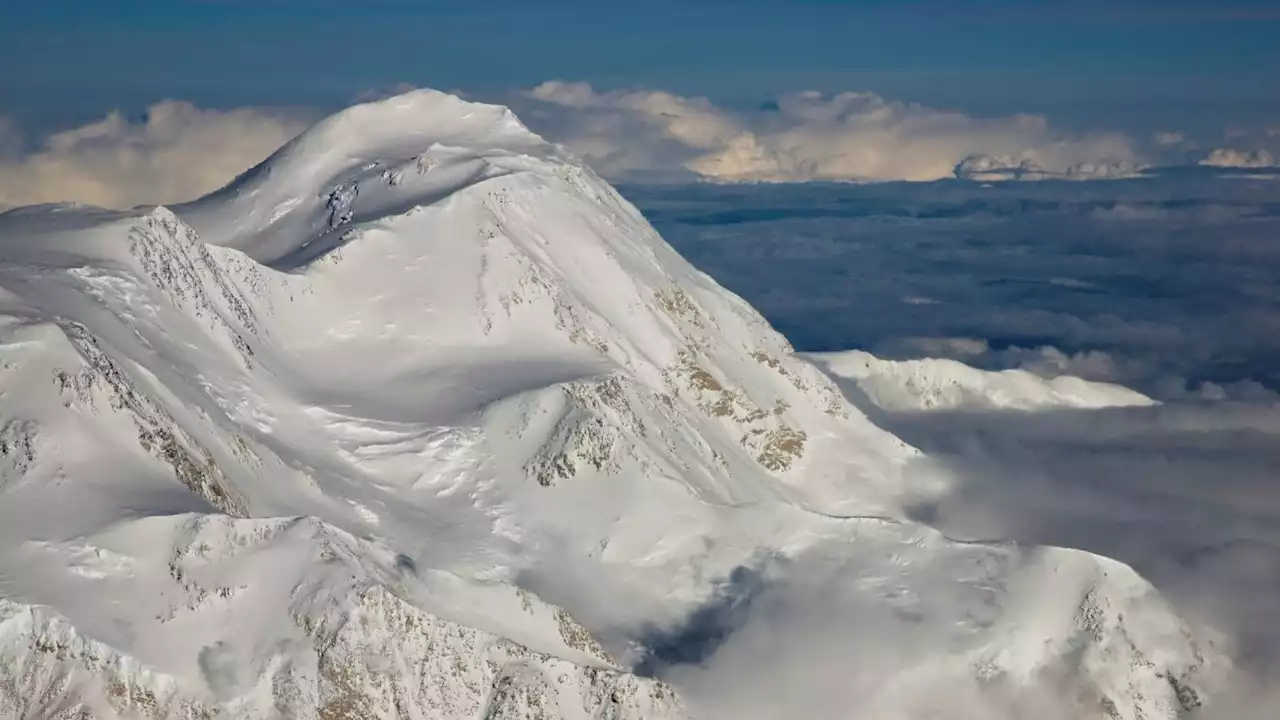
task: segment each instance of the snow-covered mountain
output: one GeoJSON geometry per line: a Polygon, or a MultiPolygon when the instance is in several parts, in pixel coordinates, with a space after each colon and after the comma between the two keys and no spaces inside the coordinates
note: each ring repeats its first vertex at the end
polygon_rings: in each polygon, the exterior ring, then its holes
{"type": "Polygon", "coordinates": [[[1139,176],[1146,167],[1128,161],[1092,162],[1079,163],[1060,170],[1049,170],[1029,157],[1016,158],[1006,155],[975,154],[966,157],[954,167],[953,174],[958,179],[982,182],[1048,180],[1090,180],[1131,178],[1139,176]]]}
{"type": "Polygon", "coordinates": [[[769,582],[796,582],[793,569],[835,561],[857,579],[847,589],[917,635],[926,628],[930,652],[883,665],[890,679],[849,705],[850,716],[919,717],[910,704],[941,680],[967,680],[984,696],[1007,698],[1051,688],[1074,717],[1171,719],[1196,705],[1228,661],[1126,566],[1070,550],[954,542],[905,518],[921,454],[871,422],[749,306],[682,260],[614,190],[564,152],[528,132],[508,110],[424,90],[343,111],[314,127],[220,192],[186,206],[116,213],[75,206],[23,208],[0,217],[0,718],[673,718],[725,712],[714,691],[679,689],[629,670],[659,671],[683,656],[653,637],[675,637],[739,569],[778,559],[769,582]]]}
{"type": "Polygon", "coordinates": [[[1044,378],[1024,370],[984,371],[950,359],[930,358],[898,361],[881,359],[863,351],[850,351],[807,354],[806,358],[823,368],[839,382],[847,382],[877,407],[891,411],[914,411],[955,409],[978,410],[1035,410],[1053,408],[1096,409],[1112,407],[1139,407],[1157,404],[1151,398],[1120,385],[1091,381],[1068,375],[1044,378]]]}

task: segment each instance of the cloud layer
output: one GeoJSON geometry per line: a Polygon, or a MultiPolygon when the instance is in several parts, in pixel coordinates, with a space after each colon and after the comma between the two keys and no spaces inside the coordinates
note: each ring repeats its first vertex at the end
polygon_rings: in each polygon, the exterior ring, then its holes
{"type": "Polygon", "coordinates": [[[706,100],[651,90],[598,92],[586,83],[546,82],[516,97],[524,118],[533,128],[570,146],[606,175],[628,177],[683,170],[687,176],[720,181],[918,181],[954,177],[957,166],[966,161],[1001,168],[1030,167],[1047,176],[1091,177],[1116,175],[1118,168],[1132,168],[1143,161],[1127,137],[1117,133],[1072,135],[1055,131],[1044,117],[1032,115],[986,118],[890,100],[869,92],[848,92],[830,96],[811,91],[786,95],[751,112],[734,112],[706,100]]]}
{"type": "Polygon", "coordinates": [[[992,368],[1021,366],[1048,374],[1063,372],[1124,384],[1165,400],[1187,396],[1253,398],[1280,391],[1280,317],[1274,280],[1280,252],[1273,240],[1280,229],[1280,183],[1266,179],[1222,179],[1211,173],[1180,172],[1121,183],[1027,183],[990,187],[969,183],[754,187],[749,186],[679,187],[624,185],[624,191],[684,256],[754,304],[802,350],[861,348],[892,355],[950,357],[992,368]]]}
{"type": "Polygon", "coordinates": [[[1205,166],[1248,169],[1273,167],[1277,165],[1276,159],[1266,150],[1257,149],[1248,151],[1243,151],[1232,148],[1219,148],[1211,151],[1199,164],[1205,166]]]}
{"type": "Polygon", "coordinates": [[[200,109],[186,102],[166,101],[151,106],[143,119],[134,123],[116,110],[99,121],[48,136],[34,152],[22,153],[16,133],[0,121],[0,208],[50,202],[73,201],[111,208],[125,208],[141,204],[173,203],[193,199],[217,188],[266,157],[307,126],[299,113],[249,108],[224,111],[200,109]]]}
{"type": "MultiPolygon", "coordinates": [[[[1149,165],[1202,165],[1223,168],[1256,168],[1275,165],[1280,148],[1280,128],[1230,129],[1216,140],[1194,139],[1170,128],[1139,141],[1119,132],[1076,133],[1059,130],[1039,115],[983,117],[887,99],[870,92],[792,93],[751,109],[730,109],[706,99],[647,89],[599,91],[587,84],[553,81],[493,98],[511,105],[526,124],[550,140],[570,147],[603,175],[622,182],[697,180],[720,182],[926,181],[959,176],[973,180],[1086,179],[1129,177],[1149,165]]],[[[260,108],[212,110],[173,100],[156,103],[138,120],[115,111],[94,122],[28,142],[0,116],[0,209],[34,203],[72,201],[114,208],[190,200],[224,185],[301,131],[317,113],[260,108]]],[[[410,89],[402,85],[356,98],[367,99],[410,89]]]]}

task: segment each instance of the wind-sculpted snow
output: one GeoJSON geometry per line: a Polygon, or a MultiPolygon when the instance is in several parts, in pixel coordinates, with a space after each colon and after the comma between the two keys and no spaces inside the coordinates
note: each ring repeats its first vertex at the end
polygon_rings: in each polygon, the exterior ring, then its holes
{"type": "MultiPolygon", "coordinates": [[[[940,678],[966,677],[997,695],[1051,684],[1100,718],[1174,718],[1208,691],[1224,659],[1127,568],[1080,552],[955,543],[907,519],[925,457],[853,408],[827,376],[795,354],[753,309],[683,261],[614,190],[563,152],[529,133],[507,110],[424,91],[350,109],[318,125],[222,191],[187,206],[117,213],[65,206],[17,210],[0,218],[0,712],[20,717],[655,718],[687,716],[677,688],[625,672],[629,665],[663,676],[683,663],[732,664],[737,633],[752,633],[749,611],[713,634],[680,630],[715,612],[716,579],[767,556],[789,570],[768,582],[803,587],[801,568],[834,562],[857,568],[856,597],[913,628],[929,627],[935,654],[906,657],[894,670],[903,679],[865,703],[879,708],[940,678]]],[[[694,704],[712,718],[726,713],[718,695],[695,689],[694,704]]]]}

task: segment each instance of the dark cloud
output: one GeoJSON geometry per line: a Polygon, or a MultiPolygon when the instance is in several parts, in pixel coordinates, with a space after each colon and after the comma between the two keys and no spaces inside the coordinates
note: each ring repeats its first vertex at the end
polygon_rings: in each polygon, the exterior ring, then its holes
{"type": "MultiPolygon", "coordinates": [[[[741,565],[735,568],[724,578],[714,583],[711,595],[676,626],[671,628],[649,627],[639,641],[644,653],[633,668],[634,672],[647,676],[655,676],[675,665],[698,664],[707,661],[732,634],[747,623],[753,601],[765,588],[766,561],[762,560],[754,566],[741,565]]],[[[782,558],[772,558],[771,561],[780,562],[782,558]]]]}

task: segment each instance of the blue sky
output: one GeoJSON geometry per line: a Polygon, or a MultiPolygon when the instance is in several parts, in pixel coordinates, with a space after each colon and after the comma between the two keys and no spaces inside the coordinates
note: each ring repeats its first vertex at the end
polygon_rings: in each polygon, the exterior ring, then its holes
{"type": "Polygon", "coordinates": [[[30,122],[95,115],[114,105],[137,109],[159,98],[178,97],[213,106],[268,104],[338,105],[371,88],[403,83],[491,93],[555,78],[589,81],[598,87],[643,86],[711,97],[722,103],[751,104],[794,89],[873,90],[887,96],[958,108],[971,113],[1044,112],[1080,125],[1148,123],[1152,114],[1177,114],[1219,124],[1275,116],[1280,104],[1280,6],[1273,2],[1078,2],[810,0],[652,0],[648,2],[369,0],[362,2],[322,0],[137,0],[112,4],[96,0],[0,1],[0,112],[30,122]]]}

